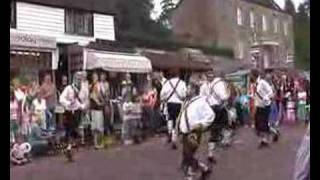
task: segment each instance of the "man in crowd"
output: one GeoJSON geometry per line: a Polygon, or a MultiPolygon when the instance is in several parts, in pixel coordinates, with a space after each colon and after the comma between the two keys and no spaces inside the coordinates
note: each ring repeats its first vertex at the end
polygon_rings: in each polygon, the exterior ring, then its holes
{"type": "Polygon", "coordinates": [[[47,129],[50,130],[55,130],[55,124],[54,119],[55,119],[54,115],[54,111],[56,104],[56,89],[55,85],[52,81],[51,76],[50,74],[46,74],[42,85],[40,88],[40,93],[42,94],[42,98],[45,99],[47,107],[46,119],[47,121],[47,129]]]}
{"type": "Polygon", "coordinates": [[[230,96],[230,93],[228,89],[227,83],[223,78],[219,76],[218,72],[211,72],[213,71],[209,72],[207,76],[209,80],[211,80],[207,90],[208,95],[207,96],[207,100],[209,104],[215,113],[216,116],[214,121],[211,127],[210,128],[210,136],[208,146],[208,161],[211,163],[216,163],[216,160],[214,156],[215,150],[217,146],[218,142],[219,142],[224,138],[223,133],[227,128],[228,126],[228,113],[225,106],[230,96]]]}
{"type": "Polygon", "coordinates": [[[169,120],[167,121],[168,125],[168,142],[172,142],[172,148],[176,150],[176,133],[174,129],[174,128],[176,124],[176,120],[180,111],[181,107],[181,105],[183,102],[186,96],[186,83],[182,80],[179,77],[179,71],[177,70],[172,70],[170,74],[171,74],[172,78],[171,78],[164,83],[162,89],[160,93],[160,98],[163,103],[167,104],[167,108],[169,116],[169,120]]]}
{"type": "Polygon", "coordinates": [[[270,108],[272,100],[274,94],[273,90],[271,86],[267,81],[263,79],[261,73],[257,70],[253,70],[251,74],[253,82],[257,83],[256,84],[256,92],[254,97],[256,109],[255,120],[255,126],[258,136],[261,137],[259,147],[264,147],[268,146],[269,142],[269,133],[270,131],[268,121],[269,116],[270,112],[270,108]]]}
{"type": "Polygon", "coordinates": [[[199,146],[200,146],[202,133],[212,124],[215,118],[215,114],[210,106],[207,101],[207,97],[199,96],[199,87],[195,83],[191,82],[188,86],[187,91],[187,95],[186,100],[182,106],[180,114],[177,121],[177,127],[179,131],[182,135],[183,153],[182,167],[186,176],[187,180],[191,180],[194,179],[197,170],[201,170],[201,180],[207,177],[211,171],[208,166],[196,159],[195,154],[199,146]]]}

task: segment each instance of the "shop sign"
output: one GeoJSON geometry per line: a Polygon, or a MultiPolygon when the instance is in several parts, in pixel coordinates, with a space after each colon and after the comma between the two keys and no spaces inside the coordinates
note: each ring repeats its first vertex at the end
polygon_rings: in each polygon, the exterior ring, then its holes
{"type": "Polygon", "coordinates": [[[35,35],[20,33],[12,33],[11,31],[10,36],[10,45],[13,46],[31,47],[34,48],[48,48],[55,49],[56,47],[56,42],[55,38],[48,37],[35,35]]]}

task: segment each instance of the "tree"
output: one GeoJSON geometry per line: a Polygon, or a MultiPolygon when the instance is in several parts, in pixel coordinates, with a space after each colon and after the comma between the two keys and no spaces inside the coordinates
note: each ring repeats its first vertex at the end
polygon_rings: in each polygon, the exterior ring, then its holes
{"type": "Polygon", "coordinates": [[[295,15],[295,11],[296,13],[294,4],[292,1],[292,0],[286,0],[285,3],[284,9],[288,14],[295,15]]]}
{"type": "Polygon", "coordinates": [[[171,28],[171,24],[170,20],[171,22],[172,13],[176,6],[176,4],[172,1],[174,0],[162,0],[161,3],[162,12],[159,18],[159,22],[163,25],[169,28],[171,28]]]}
{"type": "Polygon", "coordinates": [[[310,65],[310,18],[308,13],[309,11],[310,6],[306,3],[308,3],[307,1],[299,5],[298,10],[294,18],[294,24],[295,44],[295,64],[298,68],[309,69],[310,65]]]}

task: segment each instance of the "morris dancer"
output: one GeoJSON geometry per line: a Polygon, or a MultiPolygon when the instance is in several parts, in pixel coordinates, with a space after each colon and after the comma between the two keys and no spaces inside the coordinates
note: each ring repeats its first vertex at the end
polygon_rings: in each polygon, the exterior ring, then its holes
{"type": "Polygon", "coordinates": [[[82,102],[79,96],[79,94],[81,86],[81,74],[78,72],[74,74],[74,75],[72,84],[67,86],[63,91],[59,99],[60,103],[64,106],[65,110],[64,125],[66,132],[66,139],[68,143],[67,152],[67,156],[69,161],[72,161],[71,149],[72,147],[74,137],[75,139],[78,135],[77,130],[81,116],[81,112],[85,107],[85,103],[82,102]]]}
{"type": "Polygon", "coordinates": [[[174,149],[178,148],[176,146],[176,133],[173,127],[175,127],[176,120],[179,114],[181,107],[181,105],[184,100],[186,96],[186,83],[178,77],[178,72],[180,71],[173,70],[172,73],[173,77],[164,83],[160,94],[160,98],[162,102],[167,104],[167,108],[169,116],[169,120],[167,121],[168,129],[168,143],[172,142],[172,148],[174,149]]]}
{"type": "Polygon", "coordinates": [[[268,139],[270,131],[268,121],[269,116],[270,112],[270,108],[272,100],[271,100],[273,96],[273,90],[270,84],[265,80],[261,78],[259,71],[255,70],[253,71],[252,72],[252,79],[256,84],[256,92],[254,97],[255,101],[256,110],[255,119],[255,126],[257,133],[261,138],[259,147],[263,147],[268,146],[269,142],[268,139]]]}
{"type": "Polygon", "coordinates": [[[183,153],[182,166],[187,180],[192,180],[195,176],[196,171],[201,170],[201,179],[205,179],[209,175],[211,171],[208,166],[201,162],[195,158],[195,154],[199,146],[200,146],[202,133],[212,124],[215,118],[215,114],[208,103],[206,97],[199,96],[199,87],[192,83],[188,86],[187,93],[187,99],[184,103],[181,110],[180,114],[177,120],[177,127],[178,131],[182,136],[183,153]]]}
{"type": "Polygon", "coordinates": [[[230,96],[230,92],[228,88],[227,83],[224,79],[216,75],[212,72],[209,72],[207,76],[211,78],[209,79],[213,79],[209,85],[209,94],[207,97],[208,102],[215,114],[215,120],[213,124],[210,128],[210,136],[208,146],[208,161],[211,163],[216,163],[216,160],[214,156],[214,152],[216,148],[218,142],[219,142],[224,138],[223,133],[227,129],[228,125],[228,113],[225,107],[230,96]]]}

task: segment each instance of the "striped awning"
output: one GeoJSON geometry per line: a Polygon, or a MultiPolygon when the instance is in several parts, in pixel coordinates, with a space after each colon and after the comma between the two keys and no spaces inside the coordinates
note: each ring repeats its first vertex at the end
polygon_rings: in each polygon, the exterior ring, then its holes
{"type": "Polygon", "coordinates": [[[123,53],[119,53],[100,51],[88,51],[87,54],[87,59],[85,67],[85,69],[91,70],[92,69],[103,69],[107,71],[116,72],[121,72],[142,73],[147,73],[152,71],[152,67],[151,63],[149,59],[145,57],[140,55],[123,53]]]}

